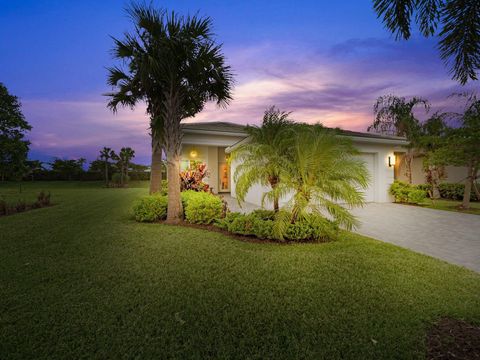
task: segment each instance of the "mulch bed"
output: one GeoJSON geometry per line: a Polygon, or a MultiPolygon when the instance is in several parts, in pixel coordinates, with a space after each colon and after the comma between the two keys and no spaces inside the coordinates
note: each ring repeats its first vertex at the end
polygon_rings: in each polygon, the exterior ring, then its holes
{"type": "Polygon", "coordinates": [[[431,328],[427,335],[427,360],[450,359],[461,359],[465,360],[469,359],[480,359],[480,327],[468,323],[460,320],[449,318],[442,318],[431,328]]]}

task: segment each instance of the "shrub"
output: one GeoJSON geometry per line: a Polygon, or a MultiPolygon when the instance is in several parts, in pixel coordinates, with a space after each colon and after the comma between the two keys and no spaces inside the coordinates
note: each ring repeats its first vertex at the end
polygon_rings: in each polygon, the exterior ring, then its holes
{"type": "Polygon", "coordinates": [[[410,184],[400,181],[396,180],[390,187],[390,192],[394,197],[396,202],[418,204],[424,201],[427,195],[427,191],[410,184]]]}
{"type": "MultiPolygon", "coordinates": [[[[116,185],[121,185],[121,174],[119,173],[114,173],[111,178],[112,183],[116,185]]],[[[124,183],[128,183],[130,179],[130,177],[128,176],[124,176],[124,183]]]]}
{"type": "Polygon", "coordinates": [[[185,219],[188,222],[196,224],[212,224],[217,219],[222,217],[223,207],[222,201],[218,196],[205,192],[198,192],[191,190],[182,192],[182,200],[184,209],[185,219]]]}
{"type": "Polygon", "coordinates": [[[228,228],[229,224],[233,222],[234,219],[238,217],[244,215],[238,212],[227,212],[224,218],[216,219],[214,223],[214,225],[224,230],[228,230],[228,228]]]}
{"type": "Polygon", "coordinates": [[[152,222],[162,220],[166,218],[167,212],[167,197],[160,195],[151,195],[142,198],[135,204],[133,210],[136,221],[143,222],[152,222]]]}
{"type": "MultiPolygon", "coordinates": [[[[441,197],[445,199],[458,200],[462,200],[464,195],[465,185],[461,183],[442,183],[439,185],[439,189],[441,197]]],[[[471,191],[470,198],[471,201],[475,201],[479,200],[476,195],[474,191],[471,191]]],[[[477,186],[480,186],[478,183],[477,186]]]]}
{"type": "Polygon", "coordinates": [[[414,189],[411,189],[408,195],[408,203],[417,204],[424,202],[427,196],[427,192],[424,190],[418,189],[412,188],[414,189]]]}
{"type": "Polygon", "coordinates": [[[224,219],[217,221],[216,225],[232,233],[247,236],[255,236],[261,239],[269,239],[279,241],[291,241],[293,242],[315,240],[314,241],[324,240],[323,241],[335,239],[337,237],[338,227],[335,223],[320,216],[312,215],[305,219],[300,220],[292,224],[288,224],[283,238],[274,235],[275,215],[274,211],[262,210],[256,210],[249,214],[233,213],[229,213],[224,219]]]}
{"type": "Polygon", "coordinates": [[[187,169],[180,173],[180,177],[181,191],[191,190],[198,191],[209,191],[209,185],[204,182],[204,178],[208,177],[208,172],[206,163],[200,163],[196,162],[187,169]]]}

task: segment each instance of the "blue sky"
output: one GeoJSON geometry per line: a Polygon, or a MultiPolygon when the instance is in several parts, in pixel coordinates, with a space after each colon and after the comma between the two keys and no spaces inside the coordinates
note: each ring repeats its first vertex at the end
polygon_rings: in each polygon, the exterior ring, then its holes
{"type": "MultiPolygon", "coordinates": [[[[219,42],[223,42],[226,55],[236,74],[236,86],[232,105],[224,110],[209,106],[192,121],[222,120],[243,123],[258,123],[265,108],[272,104],[292,112],[295,119],[310,122],[322,121],[326,125],[364,131],[372,119],[372,105],[378,96],[390,93],[405,96],[422,96],[431,100],[435,109],[450,109],[452,105],[447,96],[455,91],[464,90],[451,80],[435,49],[436,39],[424,39],[416,35],[409,42],[396,42],[376,18],[370,0],[330,1],[198,1],[176,0],[153,3],[185,14],[197,12],[212,17],[219,42]]],[[[106,67],[113,64],[109,51],[112,45],[110,35],[119,37],[132,27],[123,10],[129,2],[121,1],[25,0],[14,1],[0,0],[0,79],[12,93],[20,97],[27,120],[33,125],[31,157],[45,159],[55,156],[68,158],[83,157],[93,160],[102,146],[118,147],[131,146],[137,150],[137,162],[148,163],[149,139],[147,133],[148,119],[141,104],[136,111],[124,110],[113,116],[106,108],[106,99],[101,94],[110,90],[106,85],[106,67]]]]}

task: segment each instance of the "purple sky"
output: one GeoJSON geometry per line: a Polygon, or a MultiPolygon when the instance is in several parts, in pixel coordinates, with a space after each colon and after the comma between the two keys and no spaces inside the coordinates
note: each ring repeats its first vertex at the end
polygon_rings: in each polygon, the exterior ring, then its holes
{"type": "MultiPolygon", "coordinates": [[[[446,99],[449,94],[478,87],[478,82],[461,87],[451,80],[444,65],[439,59],[435,39],[424,39],[416,35],[409,42],[396,42],[376,18],[369,0],[352,0],[339,3],[327,1],[305,1],[300,4],[285,0],[274,3],[267,1],[244,1],[235,3],[214,1],[165,1],[160,4],[184,13],[198,11],[213,18],[216,33],[236,74],[234,101],[226,110],[210,105],[191,121],[229,121],[246,124],[260,123],[264,109],[274,104],[285,111],[293,111],[292,117],[298,121],[317,122],[352,130],[365,130],[373,119],[372,106],[378,96],[391,93],[403,96],[421,96],[431,100],[434,110],[456,109],[452,99],[446,99]]],[[[68,158],[85,157],[90,160],[95,159],[100,148],[108,146],[118,149],[123,146],[133,147],[137,153],[136,162],[148,163],[149,155],[148,118],[141,104],[135,111],[121,110],[114,116],[106,107],[107,99],[101,95],[110,90],[105,84],[106,72],[105,67],[113,64],[109,52],[112,45],[109,35],[119,36],[131,27],[123,12],[125,1],[28,1],[16,2],[0,0],[0,34],[0,79],[12,93],[20,97],[26,117],[33,127],[30,137],[32,144],[31,157],[45,160],[55,156],[68,158]]]]}

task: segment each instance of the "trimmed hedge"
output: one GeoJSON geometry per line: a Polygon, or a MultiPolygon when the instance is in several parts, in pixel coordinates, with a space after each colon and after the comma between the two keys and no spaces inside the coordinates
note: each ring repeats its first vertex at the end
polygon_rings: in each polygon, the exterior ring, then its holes
{"type": "Polygon", "coordinates": [[[415,186],[401,181],[395,180],[390,187],[390,193],[395,197],[395,202],[415,204],[418,204],[426,200],[427,195],[427,191],[426,191],[415,186]]]}
{"type": "MultiPolygon", "coordinates": [[[[220,198],[210,193],[202,192],[187,191],[181,193],[185,221],[196,224],[210,224],[222,216],[223,204],[220,198]]],[[[141,222],[154,222],[166,219],[168,200],[167,196],[160,193],[143,197],[134,205],[133,210],[135,220],[141,222]]]]}
{"type": "Polygon", "coordinates": [[[135,220],[139,222],[153,222],[165,219],[167,214],[167,196],[155,194],[143,197],[134,205],[133,209],[135,220]]]}
{"type": "Polygon", "coordinates": [[[288,224],[283,236],[276,235],[274,230],[275,222],[275,212],[266,210],[256,210],[249,214],[236,213],[228,213],[225,218],[217,221],[215,225],[234,234],[249,236],[254,236],[260,239],[266,239],[280,241],[298,242],[313,241],[328,241],[336,238],[338,234],[338,226],[334,223],[320,216],[312,215],[305,219],[300,220],[292,224],[288,224]]]}
{"type": "Polygon", "coordinates": [[[185,221],[195,224],[212,224],[214,221],[222,216],[223,206],[222,200],[219,197],[207,192],[197,192],[192,190],[181,192],[185,218],[185,221]]]}
{"type": "MultiPolygon", "coordinates": [[[[461,183],[439,183],[439,189],[440,195],[442,199],[457,200],[463,200],[463,197],[465,185],[461,183]]],[[[429,196],[432,188],[430,184],[420,184],[415,186],[416,188],[427,191],[427,196],[429,196]]],[[[470,196],[470,201],[480,201],[477,197],[475,193],[472,188],[470,196]]],[[[480,188],[480,183],[476,185],[480,188]]]]}
{"type": "MultiPolygon", "coordinates": [[[[254,236],[260,239],[294,242],[317,241],[328,241],[336,238],[339,230],[337,224],[318,215],[311,215],[292,224],[288,223],[282,234],[278,234],[275,229],[275,223],[276,214],[269,210],[256,210],[248,214],[229,212],[222,218],[224,211],[224,205],[221,198],[208,192],[185,191],[181,193],[185,221],[194,224],[212,224],[231,233],[248,236],[254,236]]],[[[155,194],[141,198],[133,207],[135,220],[141,222],[153,222],[164,220],[167,214],[168,199],[166,195],[155,194]]],[[[291,214],[281,213],[289,218],[291,214]]]]}

